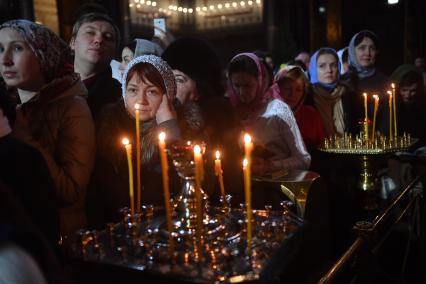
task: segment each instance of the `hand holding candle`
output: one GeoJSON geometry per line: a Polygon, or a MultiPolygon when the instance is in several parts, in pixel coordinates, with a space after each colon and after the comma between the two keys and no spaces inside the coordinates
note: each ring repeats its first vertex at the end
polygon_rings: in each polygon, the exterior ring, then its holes
{"type": "Polygon", "coordinates": [[[218,178],[219,186],[220,186],[221,196],[224,197],[225,195],[224,185],[223,180],[223,174],[220,157],[220,152],[217,150],[215,154],[216,157],[215,162],[215,174],[218,178]]]}
{"type": "Polygon", "coordinates": [[[141,159],[140,138],[140,112],[139,108],[140,108],[139,104],[135,104],[135,111],[136,131],[136,164],[137,170],[136,168],[137,180],[137,188],[136,186],[137,192],[137,199],[136,208],[137,212],[140,212],[141,206],[141,159]]]}
{"type": "Polygon", "coordinates": [[[135,212],[134,205],[134,197],[133,178],[133,168],[132,163],[131,144],[129,144],[129,140],[127,138],[123,138],[122,142],[125,147],[126,151],[127,159],[128,163],[128,167],[129,185],[129,193],[130,201],[131,215],[133,216],[135,212]]]}
{"type": "Polygon", "coordinates": [[[372,142],[374,143],[375,138],[375,134],[376,118],[378,108],[379,100],[379,99],[378,95],[373,95],[374,101],[375,99],[374,106],[373,122],[372,135],[372,142]]]}

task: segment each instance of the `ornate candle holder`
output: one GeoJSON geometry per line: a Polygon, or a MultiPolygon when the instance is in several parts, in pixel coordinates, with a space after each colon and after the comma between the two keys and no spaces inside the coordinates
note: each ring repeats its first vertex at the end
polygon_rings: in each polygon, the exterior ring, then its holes
{"type": "Polygon", "coordinates": [[[269,205],[263,210],[253,210],[253,242],[251,250],[247,248],[247,236],[244,232],[246,224],[246,210],[242,208],[232,208],[230,195],[222,197],[222,206],[216,207],[209,206],[207,194],[203,193],[202,216],[203,214],[201,246],[197,245],[195,237],[197,228],[195,203],[194,167],[192,146],[187,144],[175,144],[168,149],[183,184],[182,192],[173,202],[173,232],[168,232],[163,207],[143,206],[140,215],[129,216],[128,209],[122,210],[123,220],[116,224],[109,224],[106,230],[95,232],[81,231],[78,239],[72,246],[72,256],[84,262],[93,262],[107,264],[134,270],[143,271],[141,278],[147,275],[165,274],[180,281],[199,283],[238,282],[252,281],[259,278],[268,261],[275,257],[283,258],[281,247],[301,229],[303,221],[289,210],[289,204],[283,204],[283,211],[273,211],[269,205]],[[173,239],[174,249],[172,256],[169,251],[170,235],[173,239]],[[279,252],[280,256],[275,256],[279,252]]]}
{"type": "Polygon", "coordinates": [[[351,157],[358,161],[359,173],[357,183],[357,187],[363,194],[363,202],[362,207],[366,210],[372,210],[377,208],[376,193],[378,190],[378,186],[376,180],[376,167],[374,161],[378,159],[382,159],[386,156],[393,153],[401,151],[405,151],[417,141],[408,134],[404,133],[403,136],[393,137],[384,136],[377,133],[374,140],[368,139],[366,135],[362,131],[360,134],[353,138],[351,134],[346,133],[340,137],[335,136],[325,139],[323,145],[319,149],[320,151],[343,157],[351,157]]]}

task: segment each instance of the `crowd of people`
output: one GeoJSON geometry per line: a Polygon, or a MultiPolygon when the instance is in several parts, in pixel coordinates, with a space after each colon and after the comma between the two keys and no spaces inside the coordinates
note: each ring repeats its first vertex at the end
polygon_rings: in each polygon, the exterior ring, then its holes
{"type": "MultiPolygon", "coordinates": [[[[426,128],[422,125],[426,115],[426,100],[424,76],[424,61],[399,66],[390,77],[385,76],[375,64],[380,40],[373,32],[365,30],[354,35],[346,48],[338,52],[330,47],[323,47],[313,53],[303,52],[277,70],[272,70],[262,53],[248,50],[235,55],[224,69],[221,60],[208,41],[195,37],[177,39],[164,49],[152,41],[140,38],[121,46],[119,29],[110,17],[101,13],[89,13],[81,16],[74,25],[71,40],[67,43],[45,26],[26,20],[13,20],[0,24],[0,75],[2,80],[0,98],[0,186],[2,194],[0,200],[17,199],[22,204],[16,209],[24,211],[54,249],[80,228],[99,228],[117,219],[119,209],[129,204],[126,154],[121,143],[121,137],[128,137],[135,148],[135,104],[140,104],[141,173],[141,190],[143,202],[163,205],[161,167],[156,141],[160,131],[166,131],[168,144],[181,140],[204,140],[211,150],[220,149],[224,155],[224,179],[230,193],[242,192],[241,162],[243,154],[242,133],[251,133],[255,145],[253,171],[258,176],[281,170],[307,170],[316,164],[314,150],[328,137],[359,133],[364,114],[362,93],[377,94],[384,103],[391,82],[395,82],[399,133],[406,132],[419,139],[418,147],[426,144],[426,128]],[[115,55],[121,51],[121,62],[114,61],[115,55]]],[[[0,242],[13,244],[12,231],[22,229],[18,220],[15,225],[2,219],[0,226],[0,242]]],[[[389,131],[388,110],[382,103],[378,115],[377,130],[386,135],[389,131]]],[[[171,170],[172,192],[179,193],[178,176],[171,170]]],[[[214,179],[205,178],[205,187],[212,194],[216,192],[214,179]]],[[[17,246],[8,246],[8,250],[17,250],[17,246]]],[[[0,248],[0,259],[5,251],[0,248]]]]}

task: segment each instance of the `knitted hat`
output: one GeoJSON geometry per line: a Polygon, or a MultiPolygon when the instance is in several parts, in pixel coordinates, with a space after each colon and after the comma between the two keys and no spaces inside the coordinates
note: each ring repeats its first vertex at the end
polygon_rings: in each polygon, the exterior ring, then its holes
{"type": "Polygon", "coordinates": [[[224,92],[224,88],[222,84],[222,67],[219,58],[211,46],[206,41],[196,38],[187,37],[178,39],[171,43],[165,50],[162,55],[162,58],[169,64],[172,69],[176,69],[184,73],[195,81],[201,99],[216,96],[223,96],[224,92]]]}

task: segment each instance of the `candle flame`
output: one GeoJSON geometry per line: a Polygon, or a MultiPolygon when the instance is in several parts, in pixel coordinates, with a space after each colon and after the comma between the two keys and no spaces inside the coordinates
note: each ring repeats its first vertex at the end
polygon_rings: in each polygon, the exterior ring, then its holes
{"type": "Polygon", "coordinates": [[[191,141],[188,140],[187,143],[188,147],[189,146],[191,145],[191,141]]]}
{"type": "Polygon", "coordinates": [[[220,153],[218,149],[215,153],[216,160],[217,158],[219,161],[220,157],[220,153]]]}
{"type": "Polygon", "coordinates": [[[392,92],[388,90],[387,93],[387,94],[392,95],[392,92]]]}
{"type": "Polygon", "coordinates": [[[195,145],[193,149],[194,153],[196,154],[200,154],[201,152],[201,147],[199,145],[195,145]]]}
{"type": "Polygon", "coordinates": [[[140,106],[137,102],[134,106],[136,110],[139,110],[140,106]]]}
{"type": "Polygon", "coordinates": [[[123,146],[124,145],[128,145],[130,143],[128,138],[123,138],[122,141],[123,146]]]}
{"type": "Polygon", "coordinates": [[[248,160],[245,158],[243,161],[243,166],[244,168],[248,166],[248,160]]]}
{"type": "Polygon", "coordinates": [[[247,133],[245,133],[244,137],[244,141],[246,144],[251,142],[251,140],[252,140],[250,135],[247,133]]]}
{"type": "Polygon", "coordinates": [[[367,97],[367,93],[364,92],[363,95],[365,97],[367,97]]]}
{"type": "Polygon", "coordinates": [[[373,95],[373,97],[377,102],[379,99],[378,95],[373,95]]]}
{"type": "Polygon", "coordinates": [[[395,84],[393,83],[391,83],[392,90],[393,89],[395,88],[395,84]]]}
{"type": "Polygon", "coordinates": [[[159,136],[159,140],[162,142],[164,142],[166,137],[166,136],[165,132],[160,132],[158,138],[159,136]]]}

